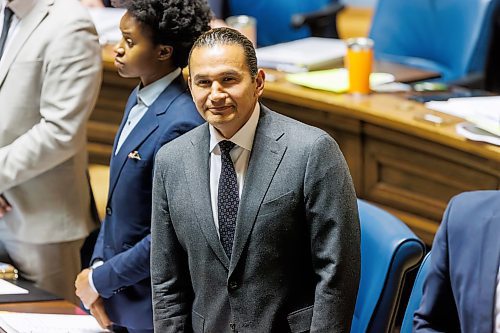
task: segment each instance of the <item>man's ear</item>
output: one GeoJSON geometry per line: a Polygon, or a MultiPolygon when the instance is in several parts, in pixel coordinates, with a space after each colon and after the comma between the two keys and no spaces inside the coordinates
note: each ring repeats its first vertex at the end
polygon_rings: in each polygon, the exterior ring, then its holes
{"type": "Polygon", "coordinates": [[[260,69],[259,68],[257,75],[255,79],[256,83],[256,88],[255,92],[257,96],[258,97],[259,97],[263,94],[264,88],[265,78],[265,74],[264,70],[260,69]]]}
{"type": "Polygon", "coordinates": [[[173,47],[168,45],[159,45],[158,54],[158,58],[160,61],[164,61],[172,57],[173,51],[173,47]]]}

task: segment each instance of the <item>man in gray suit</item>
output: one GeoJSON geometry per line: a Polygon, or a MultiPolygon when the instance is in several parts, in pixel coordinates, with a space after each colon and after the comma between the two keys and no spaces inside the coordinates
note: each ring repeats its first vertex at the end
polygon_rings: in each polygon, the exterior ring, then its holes
{"type": "Polygon", "coordinates": [[[76,302],[73,283],[80,269],[80,248],[89,232],[97,226],[91,215],[89,186],[86,174],[87,162],[86,143],[86,121],[94,106],[100,86],[101,68],[100,50],[95,30],[86,10],[75,0],[2,0],[0,4],[1,40],[5,41],[0,63],[0,242],[23,277],[36,282],[37,286],[76,302]]]}
{"type": "Polygon", "coordinates": [[[194,43],[189,62],[189,84],[198,111],[208,122],[164,146],[157,155],[153,191],[152,248],[152,282],[155,332],[172,332],[349,332],[358,288],[360,265],[360,233],[354,189],[346,163],[336,143],[327,133],[275,113],[257,102],[264,89],[265,72],[257,69],[255,51],[250,41],[233,29],[219,27],[204,34],[194,43]]]}

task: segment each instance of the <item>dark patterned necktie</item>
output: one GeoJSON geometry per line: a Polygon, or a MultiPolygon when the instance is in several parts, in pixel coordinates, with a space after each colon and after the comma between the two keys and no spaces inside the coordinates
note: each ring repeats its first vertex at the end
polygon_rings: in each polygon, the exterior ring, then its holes
{"type": "Polygon", "coordinates": [[[13,13],[11,9],[7,7],[5,7],[4,12],[4,16],[3,27],[2,32],[0,38],[0,58],[2,57],[10,26],[10,25],[12,18],[13,13]]]}
{"type": "Polygon", "coordinates": [[[231,258],[232,249],[235,231],[236,220],[239,202],[239,198],[237,178],[233,163],[231,159],[230,152],[235,145],[234,143],[225,140],[218,143],[221,151],[221,172],[219,180],[218,193],[218,211],[219,231],[221,243],[229,259],[231,258]]]}

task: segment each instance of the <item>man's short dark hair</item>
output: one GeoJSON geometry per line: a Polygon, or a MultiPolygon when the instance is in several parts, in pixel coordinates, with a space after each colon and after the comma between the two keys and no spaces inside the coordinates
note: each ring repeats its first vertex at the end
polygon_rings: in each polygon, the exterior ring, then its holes
{"type": "Polygon", "coordinates": [[[173,64],[178,67],[184,67],[187,65],[189,52],[194,42],[201,34],[210,29],[209,24],[211,17],[211,12],[205,0],[135,0],[127,3],[127,9],[130,15],[134,17],[144,28],[148,29],[151,34],[152,42],[156,45],[162,44],[172,46],[173,48],[173,64]]]}
{"type": "MultiPolygon", "coordinates": [[[[242,34],[236,30],[225,27],[221,27],[210,30],[202,34],[195,42],[191,51],[196,48],[201,47],[212,47],[216,45],[238,45],[243,48],[246,62],[252,78],[256,77],[258,72],[257,59],[255,49],[252,42],[242,34]]],[[[191,58],[191,52],[189,56],[191,58]]]]}

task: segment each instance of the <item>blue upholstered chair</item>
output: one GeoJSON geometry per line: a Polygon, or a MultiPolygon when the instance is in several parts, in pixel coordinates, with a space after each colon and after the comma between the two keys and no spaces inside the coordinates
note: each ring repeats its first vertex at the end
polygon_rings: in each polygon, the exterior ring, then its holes
{"type": "Polygon", "coordinates": [[[413,317],[415,312],[419,307],[421,300],[423,292],[423,286],[424,282],[429,270],[431,257],[431,252],[429,252],[424,259],[421,265],[417,274],[411,294],[408,303],[405,313],[400,333],[412,333],[413,325],[413,317]]]}
{"type": "Polygon", "coordinates": [[[378,0],[369,36],[375,41],[375,57],[380,60],[386,60],[442,73],[440,81],[449,82],[463,79],[465,76],[483,72],[484,70],[492,23],[492,14],[500,1],[496,0],[423,0],[413,1],[391,0],[378,0]]]}
{"type": "Polygon", "coordinates": [[[423,243],[403,222],[387,212],[362,200],[358,200],[361,231],[361,278],[352,325],[351,332],[368,333],[372,332],[377,333],[392,332],[396,315],[402,296],[403,288],[408,281],[408,273],[419,265],[424,255],[425,248],[423,243]]]}
{"type": "Polygon", "coordinates": [[[228,5],[228,15],[249,15],[257,18],[257,42],[258,46],[264,46],[294,40],[311,36],[311,32],[309,28],[305,26],[297,30],[291,26],[291,17],[296,14],[315,12],[331,4],[332,0],[234,0],[226,0],[228,5]]]}

